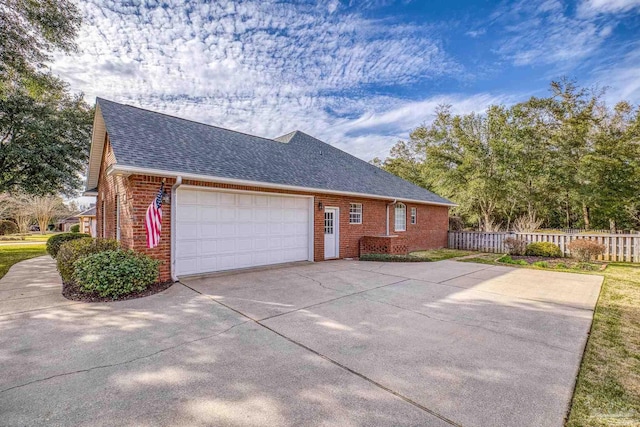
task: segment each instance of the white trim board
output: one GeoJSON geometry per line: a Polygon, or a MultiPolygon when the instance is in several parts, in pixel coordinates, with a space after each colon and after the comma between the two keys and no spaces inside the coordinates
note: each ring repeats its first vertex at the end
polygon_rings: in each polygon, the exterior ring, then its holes
{"type": "Polygon", "coordinates": [[[181,176],[183,180],[191,180],[244,186],[259,187],[270,189],[279,189],[293,191],[298,191],[359,197],[364,198],[383,200],[395,200],[404,202],[440,206],[454,207],[458,205],[451,203],[432,202],[423,200],[401,198],[372,194],[323,189],[288,185],[245,180],[196,174],[182,173],[174,171],[168,171],[156,169],[143,168],[114,164],[107,169],[107,175],[129,175],[133,174],[157,176],[162,177],[176,177],[181,176]]]}

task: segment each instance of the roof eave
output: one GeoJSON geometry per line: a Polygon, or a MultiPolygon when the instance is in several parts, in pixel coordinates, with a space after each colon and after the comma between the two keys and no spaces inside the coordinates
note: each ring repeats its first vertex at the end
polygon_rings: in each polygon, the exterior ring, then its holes
{"type": "Polygon", "coordinates": [[[113,164],[107,170],[107,175],[130,175],[134,174],[164,177],[181,177],[185,179],[208,182],[213,182],[227,184],[258,187],[273,189],[277,189],[341,195],[368,198],[424,204],[438,206],[456,207],[458,205],[454,203],[437,202],[431,201],[364,193],[352,192],[306,187],[247,180],[179,172],[148,168],[144,168],[117,164],[113,164]]]}
{"type": "Polygon", "coordinates": [[[97,188],[99,177],[103,151],[106,138],[106,126],[100,108],[100,104],[96,102],[94,121],[92,131],[92,135],[87,174],[85,185],[86,191],[84,195],[97,195],[97,190],[95,194],[87,194],[92,192],[97,188]]]}

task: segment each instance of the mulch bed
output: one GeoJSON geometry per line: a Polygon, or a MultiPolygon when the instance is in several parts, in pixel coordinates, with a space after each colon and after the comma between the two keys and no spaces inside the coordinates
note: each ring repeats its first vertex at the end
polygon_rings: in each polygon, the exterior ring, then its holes
{"type": "Polygon", "coordinates": [[[115,299],[111,297],[102,297],[98,295],[81,292],[75,284],[70,284],[64,283],[63,286],[62,295],[66,298],[70,300],[86,302],[106,302],[121,301],[149,296],[163,291],[171,287],[173,283],[171,280],[167,282],[157,283],[149,286],[148,288],[141,292],[129,294],[115,299]]]}

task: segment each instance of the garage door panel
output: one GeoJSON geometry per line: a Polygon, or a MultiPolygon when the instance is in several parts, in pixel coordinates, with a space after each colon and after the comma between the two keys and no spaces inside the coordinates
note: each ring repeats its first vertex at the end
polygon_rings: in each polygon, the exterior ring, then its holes
{"type": "Polygon", "coordinates": [[[214,255],[218,253],[218,241],[215,239],[208,239],[199,241],[199,246],[198,255],[205,256],[214,255]]]}
{"type": "Polygon", "coordinates": [[[238,205],[241,206],[252,206],[254,201],[254,195],[241,194],[237,196],[238,198],[238,205]]]}
{"type": "Polygon", "coordinates": [[[274,236],[280,235],[281,234],[283,229],[283,225],[280,223],[270,223],[269,226],[269,235],[274,236]]]}
{"type": "Polygon", "coordinates": [[[200,193],[195,191],[189,192],[180,192],[179,190],[177,198],[178,202],[182,205],[189,204],[194,204],[194,205],[198,203],[198,197],[200,193]]]}
{"type": "Polygon", "coordinates": [[[185,205],[180,207],[182,208],[178,211],[177,218],[178,221],[185,221],[196,222],[198,219],[198,205],[185,205]]]}
{"type": "Polygon", "coordinates": [[[234,223],[224,222],[226,223],[219,223],[217,228],[218,230],[218,236],[221,237],[226,237],[235,236],[236,234],[236,224],[234,223]]]}
{"type": "Polygon", "coordinates": [[[202,222],[213,222],[217,221],[219,208],[215,206],[198,206],[198,220],[202,222]]]}
{"type": "Polygon", "coordinates": [[[197,195],[198,204],[203,205],[217,205],[219,202],[219,193],[215,192],[207,191],[200,191],[196,192],[189,192],[192,193],[196,193],[197,195]]]}
{"type": "Polygon", "coordinates": [[[237,211],[237,220],[240,221],[244,222],[248,222],[252,221],[253,217],[253,214],[254,210],[250,208],[239,208],[237,211]]]}
{"type": "Polygon", "coordinates": [[[181,223],[181,239],[187,240],[192,239],[196,239],[198,236],[198,227],[199,229],[198,223],[194,222],[188,223],[185,222],[181,223]]]}
{"type": "Polygon", "coordinates": [[[199,242],[196,240],[186,240],[184,241],[177,242],[176,249],[177,253],[179,253],[181,257],[185,258],[190,257],[196,257],[198,254],[198,248],[199,242]]]}
{"type": "Polygon", "coordinates": [[[210,238],[214,238],[219,236],[218,229],[218,224],[214,223],[199,223],[198,226],[199,232],[197,236],[204,239],[210,238]]]}
{"type": "Polygon", "coordinates": [[[309,256],[309,198],[304,198],[262,194],[233,193],[182,188],[178,190],[176,212],[176,243],[175,247],[176,273],[184,275],[217,271],[292,261],[307,260],[309,256]]]}
{"type": "Polygon", "coordinates": [[[252,224],[239,224],[237,227],[237,236],[240,237],[250,237],[255,235],[254,230],[254,225],[252,224]]]}
{"type": "Polygon", "coordinates": [[[219,204],[222,205],[227,205],[234,206],[236,203],[236,198],[235,194],[231,193],[218,193],[219,200],[219,204]]]}
{"type": "Polygon", "coordinates": [[[268,249],[269,240],[265,238],[256,238],[258,239],[254,239],[254,249],[258,251],[260,250],[264,250],[268,249]]]}

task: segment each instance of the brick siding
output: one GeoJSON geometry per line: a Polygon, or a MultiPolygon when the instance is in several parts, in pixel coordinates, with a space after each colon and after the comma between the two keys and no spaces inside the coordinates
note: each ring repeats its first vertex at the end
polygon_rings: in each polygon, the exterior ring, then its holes
{"type": "MultiPolygon", "coordinates": [[[[103,160],[98,183],[98,192],[96,208],[97,232],[98,237],[104,236],[108,238],[116,238],[116,197],[120,203],[120,239],[122,247],[133,249],[147,254],[162,261],[160,268],[160,280],[165,281],[170,280],[171,209],[169,205],[163,205],[162,236],[159,246],[153,249],[146,248],[146,239],[144,220],[147,208],[156,195],[163,180],[162,177],[141,175],[119,176],[106,176],[106,169],[116,161],[107,138],[103,155],[103,160]],[[103,220],[103,201],[105,215],[103,220]]],[[[183,180],[183,185],[192,185],[212,188],[231,189],[250,191],[265,191],[273,193],[310,195],[314,197],[314,261],[324,261],[324,209],[318,210],[319,201],[326,207],[339,207],[339,226],[340,258],[359,257],[360,239],[364,236],[373,236],[386,234],[386,208],[388,201],[363,198],[271,189],[188,180],[183,180]],[[349,203],[362,203],[362,224],[349,224],[349,203]]],[[[390,232],[403,238],[409,251],[446,247],[447,242],[448,216],[448,207],[406,203],[406,231],[399,232],[394,231],[394,208],[390,207],[390,232]],[[417,225],[410,224],[411,207],[417,207],[417,225]]],[[[165,190],[171,197],[171,204],[175,201],[170,192],[175,179],[168,177],[165,180],[165,190]]]]}

